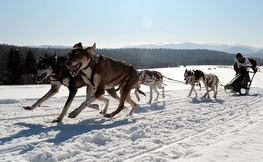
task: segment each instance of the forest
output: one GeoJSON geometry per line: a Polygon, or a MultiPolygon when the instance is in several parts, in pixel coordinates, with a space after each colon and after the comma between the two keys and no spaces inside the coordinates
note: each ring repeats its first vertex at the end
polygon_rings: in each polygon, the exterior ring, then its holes
{"type": "MultiPolygon", "coordinates": [[[[133,65],[136,69],[158,68],[171,67],[191,65],[231,65],[234,63],[234,59],[235,55],[224,52],[212,50],[202,49],[193,49],[189,50],[183,49],[156,49],[134,48],[121,48],[119,49],[97,49],[93,51],[97,54],[104,55],[112,58],[122,60],[127,62],[133,65]]],[[[35,67],[37,62],[38,55],[45,56],[51,56],[56,52],[60,56],[67,56],[70,50],[69,48],[46,48],[24,47],[12,45],[4,44],[0,44],[0,85],[17,85],[32,84],[36,84],[34,79],[31,75],[32,69],[33,71],[35,67]]],[[[263,65],[263,59],[255,58],[259,65],[263,65]]]]}

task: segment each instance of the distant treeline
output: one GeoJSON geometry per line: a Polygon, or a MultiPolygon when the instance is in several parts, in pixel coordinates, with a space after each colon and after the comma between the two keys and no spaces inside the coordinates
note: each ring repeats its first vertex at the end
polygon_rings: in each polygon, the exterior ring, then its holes
{"type": "MultiPolygon", "coordinates": [[[[95,53],[107,56],[116,59],[122,60],[127,62],[131,64],[138,69],[170,67],[174,67],[182,65],[233,65],[235,55],[223,52],[203,49],[190,50],[170,49],[151,49],[129,48],[124,49],[98,49],[94,50],[95,53]]],[[[0,44],[0,85],[8,85],[31,84],[35,84],[34,80],[30,74],[35,67],[36,62],[38,55],[47,56],[53,55],[56,51],[58,55],[62,56],[66,56],[71,49],[55,48],[42,48],[22,47],[11,45],[4,44],[0,44]]],[[[263,65],[263,59],[256,58],[259,65],[263,65]]]]}

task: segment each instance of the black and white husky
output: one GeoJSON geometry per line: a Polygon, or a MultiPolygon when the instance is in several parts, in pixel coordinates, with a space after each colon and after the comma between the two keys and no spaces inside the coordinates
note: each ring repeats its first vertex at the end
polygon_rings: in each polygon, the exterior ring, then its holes
{"type": "Polygon", "coordinates": [[[189,84],[191,85],[191,89],[189,93],[188,97],[190,97],[193,90],[195,92],[195,96],[197,97],[197,93],[195,89],[194,88],[195,84],[197,87],[199,84],[200,88],[201,91],[201,88],[200,81],[202,81],[205,86],[205,73],[200,70],[188,70],[186,69],[184,73],[184,76],[185,84],[189,84]]]}
{"type": "MultiPolygon", "coordinates": [[[[77,92],[77,89],[86,85],[81,76],[79,75],[78,75],[74,77],[71,76],[69,70],[66,68],[65,63],[67,59],[67,58],[62,56],[58,57],[55,53],[53,56],[48,57],[44,57],[40,56],[38,59],[37,67],[36,68],[32,73],[32,75],[35,79],[37,83],[40,83],[47,78],[48,78],[51,84],[51,89],[41,98],[35,103],[31,106],[28,106],[22,107],[26,110],[32,110],[39,106],[44,102],[56,94],[57,94],[61,86],[61,85],[65,85],[68,89],[69,91],[69,95],[67,100],[61,113],[58,118],[55,119],[51,122],[62,122],[62,121],[68,110],[77,92]]],[[[107,110],[109,104],[109,100],[102,96],[97,100],[103,101],[105,104],[104,111],[103,109],[102,114],[105,114],[107,110]]],[[[114,88],[107,90],[108,94],[109,94],[114,98],[118,100],[119,100],[119,97],[118,97],[114,88]]],[[[96,104],[90,104],[88,107],[95,109],[99,109],[99,106],[96,104]]]]}
{"type": "Polygon", "coordinates": [[[162,89],[162,97],[165,98],[164,90],[164,86],[162,85],[166,85],[163,82],[163,77],[164,77],[160,72],[152,70],[153,71],[147,70],[143,70],[138,73],[139,75],[139,85],[142,84],[150,87],[150,98],[147,104],[151,104],[152,98],[152,90],[154,90],[156,92],[157,96],[155,100],[156,101],[158,99],[159,95],[159,93],[157,89],[162,89]]]}

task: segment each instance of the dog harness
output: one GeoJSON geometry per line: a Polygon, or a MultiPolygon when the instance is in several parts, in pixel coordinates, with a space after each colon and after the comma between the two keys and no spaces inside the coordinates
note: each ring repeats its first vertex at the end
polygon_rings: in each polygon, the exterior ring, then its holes
{"type": "Polygon", "coordinates": [[[127,66],[126,64],[126,67],[123,71],[123,72],[119,74],[119,75],[112,79],[108,82],[106,83],[107,85],[111,83],[116,80],[126,72],[131,66],[129,63],[127,66]]]}
{"type": "Polygon", "coordinates": [[[93,81],[93,78],[96,73],[97,73],[99,65],[98,67],[98,65],[100,61],[100,60],[103,58],[99,56],[101,55],[98,55],[98,59],[94,66],[93,66],[90,78],[88,78],[88,77],[82,70],[84,70],[88,68],[89,66],[90,68],[90,64],[88,64],[85,68],[84,67],[81,71],[81,75],[87,76],[86,77],[92,85],[92,86],[96,86],[95,85],[93,81]]]}
{"type": "MultiPolygon", "coordinates": [[[[95,74],[97,73],[99,65],[99,61],[100,62],[102,58],[99,54],[98,56],[98,60],[93,67],[90,78],[88,78],[88,76],[82,71],[81,70],[81,75],[87,76],[86,77],[93,86],[95,86],[93,79],[95,74]]],[[[107,85],[115,81],[116,80],[128,70],[131,66],[130,64],[127,64],[126,67],[119,75],[112,79],[108,82],[105,84],[107,85]]],[[[87,65],[85,68],[82,69],[84,70],[86,69],[91,66],[87,65]]]]}
{"type": "Polygon", "coordinates": [[[155,81],[159,81],[160,80],[164,77],[160,72],[156,71],[152,70],[154,71],[145,70],[145,72],[141,82],[142,85],[146,80],[146,72],[153,74],[154,78],[155,76],[155,81]]]}

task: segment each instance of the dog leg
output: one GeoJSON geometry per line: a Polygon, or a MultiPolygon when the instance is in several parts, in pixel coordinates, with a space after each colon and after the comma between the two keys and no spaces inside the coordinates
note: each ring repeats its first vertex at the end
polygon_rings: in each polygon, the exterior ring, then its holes
{"type": "MultiPolygon", "coordinates": [[[[191,85],[191,87],[188,97],[190,97],[192,93],[192,92],[194,89],[194,85],[191,85]]],[[[195,90],[196,95],[197,97],[197,92],[195,90]]]]}
{"type": "MultiPolygon", "coordinates": [[[[91,104],[86,107],[94,109],[99,110],[99,105],[97,104],[91,104]]],[[[99,99],[98,98],[98,100],[99,100],[99,99]]],[[[103,100],[103,102],[104,102],[104,101],[103,100]]]]}
{"type": "MultiPolygon", "coordinates": [[[[108,94],[119,102],[120,100],[120,98],[117,94],[115,88],[110,88],[112,89],[106,89],[106,90],[108,94]]],[[[125,110],[127,107],[124,106],[125,110]]],[[[103,114],[103,113],[102,112],[102,114],[103,114]]],[[[104,112],[104,114],[105,114],[105,113],[104,112]]]]}
{"type": "Polygon", "coordinates": [[[216,84],[215,87],[214,94],[214,98],[216,98],[218,89],[218,84],[216,84]]]}
{"type": "Polygon", "coordinates": [[[77,89],[73,88],[75,89],[69,89],[69,96],[61,113],[58,118],[53,120],[52,123],[58,122],[62,122],[62,121],[68,110],[77,92],[77,89]]]}
{"type": "Polygon", "coordinates": [[[164,87],[162,85],[162,98],[165,98],[164,87]]]}
{"type": "MultiPolygon", "coordinates": [[[[133,103],[132,103],[131,99],[128,99],[131,97],[129,97],[131,89],[138,83],[138,78],[132,77],[134,78],[130,78],[125,81],[127,82],[123,82],[120,86],[120,94],[121,94],[120,98],[120,102],[118,108],[113,112],[109,114],[105,114],[105,117],[112,117],[119,113],[119,112],[123,110],[124,103],[126,100],[126,99],[130,102],[131,102],[132,109],[130,113],[132,115],[133,113],[136,109],[137,105],[133,103]]],[[[137,73],[136,71],[133,72],[137,73]]]]}
{"type": "Polygon", "coordinates": [[[206,98],[207,95],[207,98],[210,98],[209,93],[211,90],[212,89],[208,90],[209,89],[208,85],[205,85],[206,92],[203,97],[204,98],[206,98]]]}
{"type": "Polygon", "coordinates": [[[105,107],[104,107],[103,111],[99,112],[104,115],[105,115],[107,111],[109,104],[109,99],[106,98],[102,96],[97,99],[105,103],[105,107]]]}
{"type": "Polygon", "coordinates": [[[195,93],[195,97],[199,96],[198,95],[197,91],[193,88],[193,90],[195,93]]]}
{"type": "MultiPolygon", "coordinates": [[[[69,113],[68,117],[71,118],[76,118],[79,114],[80,112],[86,108],[86,106],[90,105],[92,102],[96,100],[96,98],[94,92],[95,90],[96,92],[96,87],[91,86],[87,86],[86,93],[86,101],[83,102],[80,106],[70,113],[69,113]]],[[[97,97],[98,98],[101,96],[97,97]]]]}
{"type": "Polygon", "coordinates": [[[131,98],[129,93],[126,99],[126,102],[130,104],[132,107],[131,111],[129,112],[128,116],[132,116],[136,109],[137,105],[131,98]]]}
{"type": "Polygon", "coordinates": [[[92,95],[89,99],[85,101],[77,108],[68,115],[69,118],[75,118],[79,115],[82,110],[84,110],[87,105],[91,105],[89,104],[96,100],[96,98],[92,95]]]}
{"type": "Polygon", "coordinates": [[[209,99],[210,98],[209,93],[211,90],[208,90],[208,86],[206,84],[205,89],[206,87],[206,92],[203,97],[204,98],[206,98],[207,95],[209,99]]]}
{"type": "Polygon", "coordinates": [[[135,88],[134,93],[138,101],[140,101],[140,98],[136,89],[135,88]]]}
{"type": "Polygon", "coordinates": [[[151,104],[153,92],[152,93],[153,89],[152,91],[152,85],[148,86],[150,87],[150,98],[148,102],[147,103],[147,104],[151,104]]]}
{"type": "Polygon", "coordinates": [[[59,82],[56,84],[51,85],[51,89],[41,98],[34,104],[32,106],[28,106],[22,107],[26,110],[32,110],[39,106],[44,102],[53,96],[58,93],[59,89],[61,86],[61,85],[59,82]]]}
{"type": "Polygon", "coordinates": [[[211,88],[214,93],[213,99],[214,98],[216,98],[217,92],[217,85],[212,86],[211,88]]]}
{"type": "Polygon", "coordinates": [[[153,84],[153,89],[157,95],[155,101],[157,101],[160,93],[159,93],[155,84],[153,84]]]}

